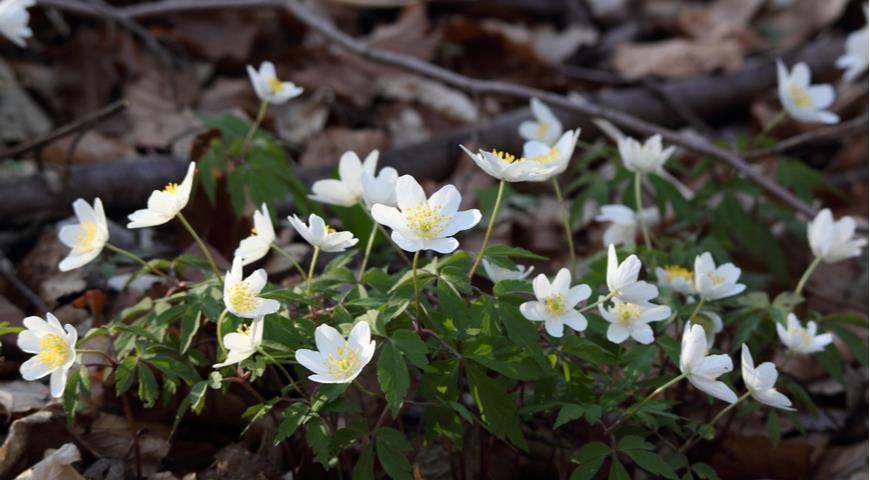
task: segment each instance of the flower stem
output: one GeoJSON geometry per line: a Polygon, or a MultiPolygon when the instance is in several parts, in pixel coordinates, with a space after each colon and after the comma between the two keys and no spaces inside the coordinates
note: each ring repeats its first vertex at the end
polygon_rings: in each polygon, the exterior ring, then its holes
{"type": "Polygon", "coordinates": [[[651,249],[651,244],[649,232],[647,227],[643,210],[642,199],[642,176],[640,172],[636,172],[634,182],[634,192],[635,196],[638,221],[641,227],[642,235],[644,240],[645,246],[648,250],[651,249]]]}
{"type": "Polygon", "coordinates": [[[390,235],[381,224],[374,220],[369,208],[362,202],[358,203],[369,218],[381,232],[403,260],[410,268],[411,264],[411,261],[405,253],[392,239],[390,235]]]}
{"type": "Polygon", "coordinates": [[[266,114],[269,103],[264,100],[260,104],[258,112],[254,122],[248,130],[239,151],[240,157],[244,159],[246,155],[248,147],[257,129],[262,122],[266,114]]]}
{"type": "Polygon", "coordinates": [[[594,308],[601,304],[606,302],[615,296],[615,292],[610,292],[604,297],[595,302],[580,309],[579,312],[583,312],[594,308]]]}
{"type": "Polygon", "coordinates": [[[270,246],[271,249],[277,252],[286,258],[287,258],[300,274],[303,279],[307,278],[307,274],[301,266],[292,255],[285,251],[277,245],[273,243],[270,246]]]}
{"type": "Polygon", "coordinates": [[[106,243],[105,246],[109,250],[127,257],[144,266],[148,270],[166,280],[170,280],[169,276],[155,268],[146,261],[140,257],[129,251],[113,245],[109,243],[106,243]]]}
{"type": "Polygon", "coordinates": [[[183,214],[180,212],[176,215],[184,227],[193,238],[203,253],[215,275],[216,275],[218,282],[223,286],[223,280],[214,260],[210,252],[199,235],[195,231],[183,214]]]}
{"type": "Polygon", "coordinates": [[[501,203],[506,182],[503,178],[499,184],[497,195],[485,234],[481,248],[468,274],[469,279],[473,278],[473,276],[481,261],[484,256],[501,203]]]}
{"type": "Polygon", "coordinates": [[[712,428],[723,416],[735,407],[740,403],[747,399],[751,394],[751,392],[746,392],[733,403],[727,406],[723,409],[711,420],[709,424],[712,428]]]}
{"type": "Polygon", "coordinates": [[[566,238],[569,248],[569,255],[571,266],[571,274],[576,276],[576,258],[572,230],[570,224],[570,216],[560,189],[557,178],[555,175],[552,179],[553,188],[560,206],[561,214],[562,214],[566,238]]]}
{"type": "Polygon", "coordinates": [[[640,410],[642,406],[655,397],[687,376],[687,373],[681,373],[680,375],[672,379],[656,389],[646,397],[628,410],[626,414],[621,417],[609,427],[607,429],[608,432],[615,430],[616,427],[623,423],[634,415],[640,410]]]}
{"type": "Polygon", "coordinates": [[[803,274],[798,283],[794,291],[795,295],[800,295],[808,280],[814,271],[821,262],[822,258],[817,256],[814,259],[803,274]]]}
{"type": "Polygon", "coordinates": [[[771,120],[762,130],[758,135],[758,137],[763,137],[767,135],[774,128],[786,117],[786,111],[783,109],[778,112],[771,120]]]}
{"type": "MultiPolygon", "coordinates": [[[[688,320],[689,323],[691,323],[699,313],[705,302],[705,298],[701,298],[698,303],[696,307],[690,316],[688,320]]],[[[678,334],[680,333],[679,331],[678,334]]]]}
{"type": "Polygon", "coordinates": [[[358,275],[357,282],[361,283],[363,275],[364,275],[369,257],[378,231],[378,223],[373,221],[372,229],[370,234],[368,240],[362,261],[361,260],[360,269],[358,275]]]}
{"type": "Polygon", "coordinates": [[[112,366],[117,366],[118,362],[110,355],[104,351],[93,349],[84,349],[76,348],[75,350],[76,354],[94,354],[99,355],[109,361],[112,366]]]}
{"type": "Polygon", "coordinates": [[[314,250],[309,268],[308,274],[306,278],[306,286],[307,294],[311,294],[311,280],[312,280],[316,264],[320,251],[320,247],[315,247],[314,250]]]}
{"type": "Polygon", "coordinates": [[[417,264],[419,259],[420,251],[416,251],[412,261],[412,274],[413,284],[415,296],[415,302],[417,320],[421,318],[421,310],[419,290],[418,284],[417,273],[417,264]]]}
{"type": "Polygon", "coordinates": [[[286,378],[290,385],[300,394],[302,398],[307,398],[307,394],[299,387],[293,378],[280,362],[261,348],[259,352],[269,359],[283,374],[286,378]]]}
{"type": "Polygon", "coordinates": [[[229,311],[225,308],[218,317],[216,330],[217,332],[217,342],[221,351],[226,358],[227,352],[222,339],[222,326],[225,319],[229,311]]]}

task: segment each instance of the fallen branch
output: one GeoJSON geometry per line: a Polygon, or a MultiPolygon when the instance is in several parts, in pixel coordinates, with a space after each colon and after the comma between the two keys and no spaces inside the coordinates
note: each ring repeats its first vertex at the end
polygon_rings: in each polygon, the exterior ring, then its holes
{"type": "Polygon", "coordinates": [[[868,115],[865,114],[861,116],[836,125],[823,127],[787,138],[770,147],[751,151],[744,156],[748,159],[754,159],[778,154],[804,144],[833,139],[844,139],[857,134],[866,133],[868,126],[868,115]]]}

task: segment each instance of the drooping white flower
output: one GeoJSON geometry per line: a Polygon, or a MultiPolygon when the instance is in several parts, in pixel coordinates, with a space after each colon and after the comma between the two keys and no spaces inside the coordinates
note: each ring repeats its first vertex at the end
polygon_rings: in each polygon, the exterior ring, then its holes
{"type": "Polygon", "coordinates": [[[473,153],[464,146],[460,146],[484,172],[497,179],[509,182],[534,182],[546,180],[552,176],[560,166],[555,162],[545,165],[538,162],[530,161],[525,157],[517,157],[509,153],[497,150],[487,151],[481,149],[478,153],[473,153]]]}
{"type": "Polygon", "coordinates": [[[237,316],[245,318],[254,318],[274,313],[279,310],[280,306],[278,300],[260,298],[258,295],[267,283],[267,272],[263,269],[258,269],[246,278],[242,279],[243,271],[241,257],[235,257],[230,270],[227,274],[224,285],[224,303],[227,310],[237,316]]]}
{"type": "Polygon", "coordinates": [[[219,368],[239,363],[256,353],[259,349],[263,339],[264,321],[264,316],[258,316],[252,321],[250,325],[244,324],[235,332],[227,333],[223,338],[223,345],[228,349],[227,356],[224,362],[214,364],[212,368],[219,368]]]}
{"type": "Polygon", "coordinates": [[[866,22],[868,14],[868,4],[865,3],[863,7],[865,18],[865,23],[864,27],[849,34],[845,44],[845,53],[837,59],[836,64],[837,68],[846,69],[843,75],[844,80],[848,81],[852,81],[868,69],[868,57],[870,57],[870,52],[868,52],[868,43],[870,43],[870,37],[868,37],[868,26],[866,22]]]}
{"type": "Polygon", "coordinates": [[[126,228],[139,228],[156,226],[169,222],[182,210],[186,207],[191,193],[196,164],[192,161],[181,184],[171,183],[167,184],[163,190],[155,190],[149,197],[146,209],[138,210],[128,216],[130,221],[126,228]]]}
{"type": "Polygon", "coordinates": [[[662,137],[657,134],[650,137],[642,144],[637,140],[628,136],[623,136],[618,139],[617,143],[618,149],[624,165],[629,171],[644,174],[654,173],[659,174],[663,171],[663,166],[672,154],[675,148],[674,146],[664,149],[662,143],[662,137]]]}
{"type": "Polygon", "coordinates": [[[493,283],[505,280],[523,280],[531,274],[534,269],[533,266],[527,268],[522,265],[517,265],[517,270],[511,270],[500,266],[485,259],[482,259],[482,264],[488,276],[493,283]]]}
{"type": "Polygon", "coordinates": [[[0,3],[0,32],[19,47],[26,48],[26,39],[32,37],[32,31],[28,25],[29,19],[29,13],[26,9],[36,4],[35,0],[2,0],[0,3]]]}
{"type": "Polygon", "coordinates": [[[812,251],[816,257],[820,257],[825,263],[835,263],[851,257],[859,256],[863,247],[867,242],[865,238],[854,238],[855,228],[855,221],[850,217],[844,217],[834,222],[830,209],[823,209],[817,215],[807,226],[807,236],[812,251]]]}
{"type": "Polygon", "coordinates": [[[362,174],[362,183],[363,199],[366,206],[370,208],[376,204],[382,204],[393,207],[397,206],[396,199],[396,184],[398,177],[398,173],[393,167],[386,167],[381,169],[376,176],[364,170],[362,174]]]}
{"type": "MultiPolygon", "coordinates": [[[[603,235],[602,240],[604,245],[624,245],[628,247],[634,247],[639,228],[638,221],[638,217],[635,211],[623,205],[613,204],[601,206],[600,214],[594,218],[599,222],[610,222],[603,235]]],[[[644,220],[647,226],[655,225],[659,220],[658,208],[651,207],[643,210],[644,220]]]]}
{"type": "Polygon", "coordinates": [[[650,305],[649,301],[658,296],[658,288],[644,281],[639,281],[638,278],[642,264],[637,255],[631,255],[620,264],[614,247],[612,243],[608,248],[608,257],[606,281],[609,290],[614,298],[618,298],[624,302],[642,305],[650,305]]]}
{"type": "Polygon", "coordinates": [[[694,265],[694,284],[695,292],[704,300],[715,300],[739,294],[747,287],[743,284],[737,283],[741,273],[740,269],[731,263],[727,263],[717,267],[710,252],[706,252],[696,257],[694,265]]]}
{"type": "Polygon", "coordinates": [[[316,181],[312,186],[312,193],[309,198],[326,204],[348,207],[355,205],[363,198],[363,173],[375,175],[379,154],[378,150],[374,150],[366,156],[365,160],[361,161],[358,155],[352,151],[347,151],[340,157],[338,171],[339,179],[326,179],[316,181]]]}
{"type": "Polygon", "coordinates": [[[69,324],[62,326],[56,317],[50,313],[46,313],[46,320],[35,316],[28,317],[23,320],[23,324],[26,329],[20,332],[17,339],[17,345],[23,352],[36,354],[20,366],[20,373],[25,380],[30,381],[38,379],[50,374],[50,389],[53,397],[60,397],[65,387],[69,370],[75,362],[76,358],[75,346],[78,338],[77,332],[73,326],[69,324]]]}
{"type": "Polygon", "coordinates": [[[261,63],[259,70],[255,69],[252,65],[247,65],[247,72],[255,92],[260,100],[272,104],[282,104],[295,97],[299,96],[303,92],[303,88],[297,86],[292,82],[283,82],[278,79],[274,65],[269,60],[261,63]]]}
{"type": "Polygon", "coordinates": [[[253,222],[254,226],[252,230],[251,235],[241,241],[234,253],[234,257],[239,257],[243,266],[253,263],[261,259],[267,254],[276,238],[276,235],[267,205],[263,203],[260,210],[254,212],[253,217],[253,222]]]}
{"type": "Polygon", "coordinates": [[[700,390],[716,398],[732,404],[737,401],[737,395],[724,383],[715,379],[721,375],[732,371],[733,365],[731,358],[726,354],[712,355],[706,355],[707,346],[704,329],[699,325],[693,325],[687,324],[682,339],[680,362],[680,370],[686,375],[691,384],[700,390]]]}
{"type": "Polygon", "coordinates": [[[288,219],[298,234],[304,238],[308,243],[324,252],[342,252],[358,243],[358,239],[354,238],[353,233],[348,231],[337,231],[333,228],[326,225],[325,221],[319,216],[312,213],[309,217],[309,221],[307,226],[297,215],[288,216],[288,219]]]}
{"type": "Polygon", "coordinates": [[[780,409],[793,411],[792,404],[789,398],[777,391],[774,386],[776,382],[778,375],[775,365],[771,362],[765,362],[756,367],[754,365],[753,359],[747,346],[743,343],[742,348],[742,376],[746,387],[749,391],[752,397],[761,403],[780,409]]]}
{"type": "Polygon", "coordinates": [[[527,302],[520,305],[520,311],[527,320],[538,322],[544,322],[545,329],[550,336],[557,337],[562,337],[565,324],[577,332],[583,332],[588,326],[586,317],[574,308],[592,294],[589,286],[582,284],[571,287],[571,275],[567,268],[561,268],[551,284],[545,274],[539,274],[533,281],[533,288],[536,300],[527,302]]]}
{"type": "Polygon", "coordinates": [[[581,130],[579,129],[565,131],[555,144],[551,146],[542,142],[533,140],[525,143],[523,147],[523,157],[528,161],[536,168],[546,172],[548,178],[561,174],[566,170],[573,155],[581,130]]]}
{"type": "Polygon", "coordinates": [[[807,322],[807,327],[803,327],[800,321],[793,313],[789,313],[787,317],[787,325],[776,324],[777,333],[783,344],[791,351],[804,354],[810,354],[822,351],[825,347],[833,342],[833,338],[830,333],[826,333],[817,335],[817,324],[813,321],[807,322]]]}
{"type": "Polygon", "coordinates": [[[701,310],[694,318],[692,318],[690,323],[702,326],[704,328],[708,349],[713,348],[715,341],[715,336],[722,331],[724,327],[723,322],[720,316],[714,312],[705,310],[701,310]]]}
{"type": "Polygon", "coordinates": [[[473,227],[481,220],[481,213],[476,209],[457,211],[462,197],[453,185],[446,185],[427,199],[425,192],[416,180],[411,175],[405,175],[398,178],[396,185],[396,197],[398,208],[376,203],[370,210],[375,221],[392,229],[391,239],[402,249],[411,252],[423,250],[433,250],[439,253],[450,253],[458,247],[460,243],[452,236],[459,232],[473,227]]]}
{"type": "Polygon", "coordinates": [[[79,223],[74,225],[64,225],[59,232],[59,240],[72,249],[70,253],[58,264],[59,271],[69,271],[80,267],[90,262],[99,255],[107,242],[109,237],[108,226],[101,200],[96,197],[93,207],[82,199],[78,199],[72,204],[79,223]]]}
{"type": "Polygon", "coordinates": [[[632,303],[625,303],[618,299],[613,299],[610,308],[605,308],[604,304],[599,304],[598,308],[601,315],[610,324],[606,335],[608,340],[617,344],[621,343],[630,337],[642,344],[651,344],[654,340],[654,333],[649,323],[666,319],[671,315],[671,309],[667,306],[649,304],[645,305],[640,305],[632,303]]]}
{"type": "Polygon", "coordinates": [[[794,65],[790,73],[781,60],[777,60],[778,92],[782,106],[789,116],[798,121],[810,123],[836,124],[840,121],[838,115],[825,110],[833,104],[834,98],[834,88],[828,84],[810,85],[811,73],[809,67],[803,62],[794,65]]]}
{"type": "Polygon", "coordinates": [[[520,123],[518,131],[519,135],[526,140],[530,141],[534,140],[551,146],[562,134],[562,124],[547,106],[537,98],[531,98],[530,105],[534,120],[527,120],[520,123]]]}
{"type": "Polygon", "coordinates": [[[691,271],[681,266],[675,265],[666,265],[664,268],[660,267],[656,267],[656,274],[658,286],[659,285],[685,295],[689,295],[695,293],[694,288],[694,276],[691,271]]]}
{"type": "Polygon", "coordinates": [[[308,378],[319,383],[350,383],[360,374],[365,365],[369,363],[374,354],[376,343],[371,338],[370,328],[367,322],[361,321],[354,326],[346,340],[337,329],[322,323],[315,331],[315,340],[317,351],[302,349],[295,351],[296,362],[315,373],[308,378]]]}

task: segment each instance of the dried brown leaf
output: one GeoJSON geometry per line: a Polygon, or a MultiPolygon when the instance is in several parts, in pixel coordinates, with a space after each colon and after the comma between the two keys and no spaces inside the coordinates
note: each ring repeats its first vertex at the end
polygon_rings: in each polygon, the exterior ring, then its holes
{"type": "Polygon", "coordinates": [[[626,79],[637,79],[652,75],[664,78],[692,77],[718,70],[733,71],[739,68],[743,62],[743,48],[737,40],[728,39],[713,43],[701,43],[683,39],[672,39],[655,42],[623,44],[616,49],[613,60],[614,68],[626,79]]]}

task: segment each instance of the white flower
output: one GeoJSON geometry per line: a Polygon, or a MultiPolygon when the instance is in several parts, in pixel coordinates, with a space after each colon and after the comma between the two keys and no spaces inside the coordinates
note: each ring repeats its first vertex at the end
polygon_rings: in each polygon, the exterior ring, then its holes
{"type": "Polygon", "coordinates": [[[556,162],[544,165],[538,162],[529,161],[524,157],[517,157],[509,153],[497,150],[487,151],[481,149],[478,153],[473,153],[463,146],[459,146],[470,156],[479,167],[492,177],[509,182],[542,181],[551,177],[559,166],[556,162]]]}
{"type": "Polygon", "coordinates": [[[374,354],[376,343],[371,338],[370,328],[367,322],[361,321],[354,326],[346,340],[335,328],[322,323],[314,332],[317,351],[302,349],[297,350],[295,354],[296,361],[316,374],[309,376],[310,380],[321,383],[350,383],[360,374],[365,365],[369,363],[374,354]]]}
{"type": "Polygon", "coordinates": [[[237,331],[226,334],[223,338],[223,344],[228,349],[227,356],[224,362],[214,364],[212,368],[219,368],[238,363],[248,358],[258,351],[263,339],[264,321],[264,316],[258,316],[252,321],[250,325],[244,324],[237,331]]]}
{"type": "Polygon", "coordinates": [[[660,267],[656,267],[656,275],[658,285],[668,288],[684,295],[689,295],[695,293],[694,288],[694,276],[691,271],[683,267],[675,265],[666,265],[664,268],[660,267]]]}
{"type": "Polygon", "coordinates": [[[654,332],[648,323],[666,319],[670,316],[671,310],[668,306],[654,305],[650,304],[644,305],[623,302],[618,299],[613,299],[613,305],[609,308],[605,308],[603,304],[599,304],[598,308],[601,315],[610,324],[607,331],[607,339],[612,342],[618,344],[626,340],[629,336],[639,343],[648,345],[654,341],[654,332]]]}
{"type": "Polygon", "coordinates": [[[247,72],[256,93],[260,100],[273,104],[280,104],[284,103],[290,99],[299,96],[303,92],[303,88],[297,86],[292,82],[283,82],[278,79],[274,65],[270,62],[266,61],[261,63],[259,71],[255,69],[252,65],[247,65],[247,72]]]}
{"type": "Polygon", "coordinates": [[[675,148],[674,145],[663,150],[662,139],[660,135],[657,134],[650,137],[642,144],[632,137],[624,136],[617,140],[618,149],[624,165],[627,169],[633,172],[644,174],[654,173],[661,174],[665,163],[671,156],[675,148]]]}
{"type": "Polygon", "coordinates": [[[76,358],[75,346],[78,336],[77,332],[73,326],[68,324],[62,327],[56,317],[50,313],[46,313],[46,320],[35,316],[28,317],[23,320],[23,325],[27,329],[19,333],[17,340],[18,346],[23,352],[36,354],[20,366],[20,373],[24,379],[30,381],[38,379],[50,374],[50,388],[52,396],[59,397],[63,394],[67,379],[69,370],[75,362],[76,358]]]}
{"type": "Polygon", "coordinates": [[[261,298],[257,296],[267,283],[267,275],[265,269],[258,269],[246,278],[242,280],[242,261],[241,257],[235,257],[232,264],[231,270],[227,273],[224,285],[224,302],[227,310],[237,316],[245,318],[254,318],[274,313],[279,310],[280,305],[277,300],[261,298]]]}
{"type": "Polygon", "coordinates": [[[342,252],[358,243],[358,239],[354,238],[353,233],[346,231],[337,231],[331,227],[327,226],[324,220],[319,216],[315,214],[310,214],[307,226],[299,217],[294,214],[292,217],[288,216],[288,219],[298,234],[304,238],[308,243],[324,252],[342,252]]]}
{"type": "MultiPolygon", "coordinates": [[[[870,43],[870,37],[868,37],[868,27],[865,21],[864,27],[859,30],[850,33],[847,38],[845,46],[846,52],[836,60],[836,67],[847,69],[843,76],[844,80],[851,81],[868,69],[868,57],[870,57],[870,52],[868,52],[868,43],[870,43]]],[[[863,7],[866,21],[868,13],[868,4],[865,3],[863,7]]]]}
{"type": "Polygon", "coordinates": [[[316,181],[312,186],[312,194],[309,198],[326,204],[348,207],[355,205],[363,198],[363,188],[362,179],[364,172],[374,175],[376,170],[379,154],[378,150],[372,150],[362,163],[356,152],[348,151],[341,156],[338,169],[339,179],[328,179],[316,181]]]}
{"type": "Polygon", "coordinates": [[[724,354],[706,356],[707,346],[704,329],[699,325],[693,325],[687,324],[683,334],[680,359],[680,370],[686,375],[691,384],[700,390],[714,397],[732,404],[737,401],[737,395],[724,383],[715,379],[721,375],[732,371],[733,365],[731,358],[724,354]]]}
{"type": "Polygon", "coordinates": [[[523,280],[530,275],[534,268],[533,266],[528,268],[522,265],[517,265],[517,270],[511,270],[500,266],[485,259],[483,259],[482,264],[488,276],[493,283],[505,280],[523,280]]]}
{"type": "Polygon", "coordinates": [[[562,133],[562,124],[547,106],[542,102],[536,98],[532,98],[530,102],[531,110],[535,120],[527,120],[520,123],[518,131],[519,135],[526,140],[534,140],[551,146],[562,133]]]}
{"type": "Polygon", "coordinates": [[[820,257],[825,263],[834,263],[851,257],[860,256],[862,247],[867,244],[865,238],[854,238],[855,228],[855,221],[850,217],[844,217],[834,222],[831,211],[823,208],[808,225],[807,230],[808,240],[812,251],[816,257],[820,257]]]}
{"type": "Polygon", "coordinates": [[[571,287],[571,275],[567,268],[561,268],[551,284],[545,274],[539,274],[533,281],[533,290],[537,300],[526,302],[520,305],[520,310],[524,317],[531,321],[539,322],[543,321],[548,334],[554,337],[562,337],[565,324],[577,332],[583,332],[587,327],[587,320],[575,307],[591,295],[590,286],[583,284],[571,287]]]}
{"type": "Polygon", "coordinates": [[[803,327],[798,319],[793,313],[789,313],[787,317],[787,327],[777,323],[776,327],[778,335],[783,344],[791,351],[804,354],[810,354],[823,351],[825,347],[833,342],[833,338],[831,334],[827,333],[816,335],[817,329],[817,324],[813,321],[809,321],[806,328],[803,327]]]}
{"type": "Polygon", "coordinates": [[[608,246],[608,256],[606,282],[612,297],[618,298],[624,302],[642,305],[650,305],[649,300],[658,296],[658,288],[644,281],[637,281],[642,264],[636,255],[631,255],[619,264],[614,244],[608,246]]]}
{"type": "Polygon", "coordinates": [[[59,240],[73,250],[58,264],[59,271],[67,271],[78,268],[90,262],[99,255],[107,242],[109,237],[107,222],[101,200],[97,197],[92,208],[84,199],[78,199],[72,204],[79,223],[74,225],[64,225],[59,232],[59,240]]]}
{"type": "MultiPolygon", "coordinates": [[[[638,217],[635,211],[623,205],[613,204],[601,206],[600,214],[594,218],[599,222],[611,222],[604,232],[602,239],[604,245],[625,245],[628,247],[634,247],[636,238],[638,231],[638,217]]],[[[654,207],[644,209],[643,214],[645,223],[649,226],[658,223],[659,219],[658,209],[654,207]]]]}
{"type": "Polygon", "coordinates": [[[260,210],[254,212],[253,217],[253,222],[254,226],[252,230],[251,235],[241,241],[234,253],[234,257],[240,257],[243,266],[253,263],[262,258],[267,254],[276,238],[276,234],[272,223],[270,214],[266,204],[263,203],[260,210]]]}
{"type": "Polygon", "coordinates": [[[371,208],[374,204],[382,204],[393,207],[397,206],[396,199],[396,184],[398,177],[398,173],[393,167],[384,167],[376,176],[364,170],[362,174],[362,183],[363,199],[367,207],[371,208]]]}
{"type": "Polygon", "coordinates": [[[716,267],[711,252],[705,252],[696,257],[694,265],[694,282],[695,292],[704,300],[715,300],[736,295],[745,290],[746,286],[737,282],[742,271],[731,263],[727,263],[716,267]]]}
{"type": "Polygon", "coordinates": [[[710,311],[702,310],[691,320],[691,324],[701,325],[705,331],[706,340],[708,349],[714,347],[715,338],[716,334],[722,331],[724,327],[721,317],[717,314],[710,311]]]}
{"type": "Polygon", "coordinates": [[[462,197],[453,185],[446,185],[428,198],[419,183],[410,175],[405,175],[398,178],[396,185],[396,197],[398,208],[391,207],[381,204],[375,204],[371,210],[373,218],[379,223],[389,227],[393,230],[391,237],[400,248],[410,252],[416,252],[422,250],[433,250],[439,253],[450,253],[459,246],[459,242],[452,237],[460,231],[470,229],[480,221],[481,215],[478,209],[458,211],[462,197]]]}
{"type": "Polygon", "coordinates": [[[834,98],[834,88],[828,84],[810,85],[811,72],[808,66],[804,63],[797,63],[789,73],[781,60],[777,60],[778,92],[781,103],[786,112],[795,120],[810,123],[818,123],[835,124],[839,122],[838,115],[825,110],[833,104],[834,98]]]}
{"type": "Polygon", "coordinates": [[[566,170],[573,155],[581,130],[579,129],[566,131],[553,146],[534,140],[525,143],[523,149],[523,157],[538,169],[546,171],[548,178],[562,173],[566,170]]]}
{"type": "Polygon", "coordinates": [[[192,161],[181,184],[171,183],[167,184],[163,190],[154,190],[148,199],[147,208],[138,210],[128,216],[129,222],[126,228],[137,228],[157,226],[169,222],[187,205],[191,193],[196,164],[192,161]]]}
{"type": "Polygon", "coordinates": [[[765,362],[756,367],[754,365],[753,359],[747,346],[743,343],[742,348],[742,376],[746,387],[749,391],[752,397],[761,403],[780,409],[793,411],[792,404],[788,398],[777,390],[774,386],[776,382],[778,375],[775,365],[771,362],[765,362]]]}
{"type": "Polygon", "coordinates": [[[35,0],[3,0],[0,3],[0,32],[11,41],[20,47],[26,47],[26,43],[25,39],[32,36],[32,30],[28,27],[29,13],[26,9],[36,4],[35,0]]]}

